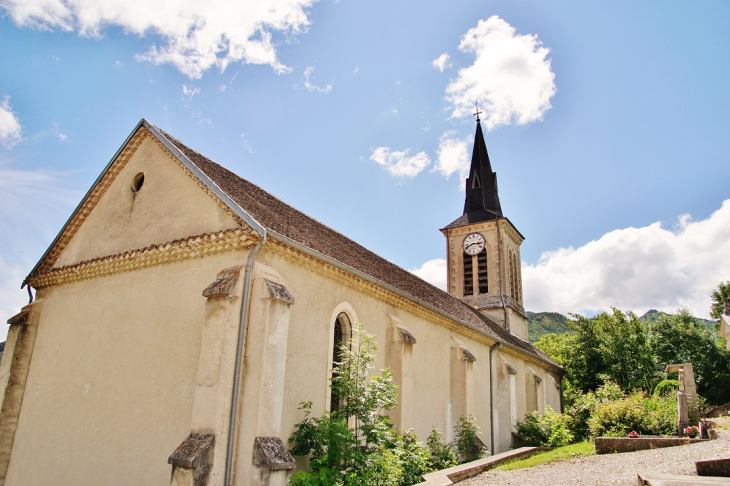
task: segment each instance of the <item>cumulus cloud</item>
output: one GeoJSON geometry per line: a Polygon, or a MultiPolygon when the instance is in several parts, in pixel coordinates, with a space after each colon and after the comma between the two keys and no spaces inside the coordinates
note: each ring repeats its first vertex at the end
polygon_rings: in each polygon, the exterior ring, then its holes
{"type": "Polygon", "coordinates": [[[549,51],[535,35],[518,35],[515,28],[496,15],[485,21],[481,19],[476,27],[471,29],[462,38],[459,49],[464,52],[475,54],[475,62],[470,66],[459,70],[458,76],[449,83],[446,89],[446,98],[452,105],[452,117],[470,116],[474,110],[474,102],[478,101],[485,113],[482,120],[488,130],[500,125],[523,124],[542,119],[545,112],[551,108],[550,100],[556,91],[554,80],[555,76],[551,69],[551,61],[547,58],[549,51]]]}
{"type": "Polygon", "coordinates": [[[642,228],[626,228],[613,231],[576,249],[571,247],[544,253],[536,265],[522,265],[525,304],[529,310],[588,313],[606,310],[613,306],[640,314],[652,308],[672,312],[683,306],[699,317],[707,317],[709,312],[710,294],[720,281],[730,281],[730,199],[705,220],[694,221],[687,215],[679,217],[674,231],[665,228],[658,222],[642,228]]]}
{"type": "Polygon", "coordinates": [[[4,96],[0,103],[0,143],[7,148],[12,148],[21,138],[21,126],[17,115],[14,113],[10,103],[10,96],[4,96]]]}
{"type": "Polygon", "coordinates": [[[409,156],[410,148],[403,151],[392,151],[387,147],[379,147],[373,150],[370,159],[383,166],[392,176],[413,178],[430,164],[430,160],[428,156],[425,152],[420,152],[413,156],[409,156]]]}
{"type": "Polygon", "coordinates": [[[470,166],[469,149],[470,138],[462,139],[458,138],[455,131],[447,131],[442,134],[439,141],[438,158],[432,170],[439,173],[448,179],[453,173],[458,172],[461,180],[466,180],[470,166]]]}
{"type": "Polygon", "coordinates": [[[269,65],[279,74],[290,70],[277,59],[277,48],[272,34],[295,35],[305,31],[310,23],[307,10],[317,0],[248,0],[244,1],[212,0],[205,2],[185,0],[151,2],[144,0],[101,0],[94,2],[83,0],[0,0],[0,4],[18,26],[47,30],[75,31],[86,37],[100,37],[104,29],[111,26],[121,27],[125,32],[141,36],[158,35],[162,41],[161,45],[152,44],[145,53],[138,55],[137,59],[159,64],[170,63],[190,78],[198,78],[211,67],[216,67],[223,71],[232,62],[269,65]]]}
{"type": "Polygon", "coordinates": [[[434,259],[426,262],[419,268],[408,270],[412,273],[435,286],[443,290],[446,290],[447,280],[447,265],[445,259],[434,259]]]}
{"type": "Polygon", "coordinates": [[[316,92],[326,94],[330,92],[333,86],[333,83],[328,84],[324,87],[316,86],[310,82],[310,77],[314,69],[311,65],[305,69],[304,74],[305,79],[304,84],[305,88],[310,92],[316,92]]]}
{"type": "Polygon", "coordinates": [[[443,72],[446,68],[450,68],[452,65],[447,61],[451,58],[448,53],[443,53],[437,58],[433,60],[433,66],[441,72],[443,72]]]}

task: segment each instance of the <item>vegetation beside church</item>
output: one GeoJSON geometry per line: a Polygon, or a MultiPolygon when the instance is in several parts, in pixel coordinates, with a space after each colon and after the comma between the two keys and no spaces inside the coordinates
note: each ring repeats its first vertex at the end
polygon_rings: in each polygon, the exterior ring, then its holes
{"type": "Polygon", "coordinates": [[[478,436],[480,429],[472,417],[463,417],[455,428],[456,439],[454,444],[444,444],[441,433],[435,428],[424,444],[413,431],[405,431],[401,434],[393,430],[388,417],[381,413],[395,408],[397,401],[397,385],[393,382],[391,370],[386,369],[371,377],[377,346],[372,335],[365,332],[359,324],[354,324],[352,342],[342,344],[340,348],[341,361],[333,371],[331,386],[340,403],[339,408],[315,418],[311,414],[312,402],[304,402],[299,408],[305,412],[305,418],[296,425],[289,441],[293,456],[309,456],[309,471],[299,471],[291,477],[289,484],[295,486],[364,486],[376,484],[386,486],[406,486],[420,483],[424,474],[456,465],[459,457],[465,462],[479,458],[484,454],[478,436]]]}
{"type": "MultiPolygon", "coordinates": [[[[665,370],[668,364],[692,363],[700,402],[706,405],[718,405],[730,402],[730,353],[726,348],[725,343],[705,320],[695,318],[684,308],[674,315],[651,311],[641,317],[614,308],[611,313],[602,313],[590,318],[575,315],[558,324],[566,324],[570,332],[543,335],[534,345],[564,367],[564,415],[549,410],[544,414],[533,412],[527,414],[517,425],[518,438],[527,445],[557,446],[600,436],[625,436],[632,431],[647,435],[667,435],[675,432],[678,420],[676,396],[678,381],[666,377],[665,370]]],[[[721,283],[712,295],[712,317],[720,317],[722,305],[730,292],[730,283],[721,283]]]]}

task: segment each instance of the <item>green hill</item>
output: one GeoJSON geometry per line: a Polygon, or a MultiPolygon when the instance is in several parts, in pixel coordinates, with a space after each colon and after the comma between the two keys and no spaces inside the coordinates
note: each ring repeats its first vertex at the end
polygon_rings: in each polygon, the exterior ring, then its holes
{"type": "MultiPolygon", "coordinates": [[[[552,333],[561,334],[571,331],[567,324],[569,318],[561,314],[553,312],[540,312],[538,313],[527,311],[528,317],[528,335],[529,341],[533,343],[540,339],[541,336],[552,333]]],[[[638,318],[642,321],[651,322],[655,322],[664,316],[669,316],[673,315],[664,312],[652,309],[648,311],[643,315],[638,318]]],[[[713,330],[713,326],[716,325],[716,321],[697,318],[710,330],[713,330]]]]}
{"type": "Polygon", "coordinates": [[[552,333],[561,334],[568,332],[570,329],[567,324],[569,319],[565,316],[561,314],[553,312],[541,312],[537,313],[528,311],[528,337],[530,342],[536,342],[543,335],[552,333]]]}

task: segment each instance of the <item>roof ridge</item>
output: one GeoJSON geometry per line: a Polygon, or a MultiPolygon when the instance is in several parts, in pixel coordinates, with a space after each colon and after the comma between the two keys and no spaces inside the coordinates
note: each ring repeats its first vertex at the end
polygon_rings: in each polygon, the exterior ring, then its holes
{"type": "MultiPolygon", "coordinates": [[[[163,130],[154,127],[227,196],[244,211],[266,228],[291,240],[368,276],[407,295],[416,300],[432,306],[456,320],[479,329],[491,338],[505,342],[514,347],[545,360],[545,356],[529,343],[518,339],[498,323],[449,293],[376,253],[336,230],[301,211],[229,169],[194,150],[163,130]]],[[[548,362],[556,364],[548,358],[548,362]]]]}

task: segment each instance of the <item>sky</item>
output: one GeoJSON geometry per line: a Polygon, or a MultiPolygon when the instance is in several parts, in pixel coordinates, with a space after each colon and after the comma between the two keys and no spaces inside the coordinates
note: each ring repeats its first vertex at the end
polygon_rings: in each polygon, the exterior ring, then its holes
{"type": "Polygon", "coordinates": [[[503,212],[524,236],[522,270],[526,310],[589,314],[616,307],[640,314],[652,308],[672,312],[684,306],[699,317],[708,317],[711,290],[730,278],[730,147],[728,133],[730,62],[730,3],[723,1],[673,2],[483,1],[279,0],[211,1],[71,0],[0,0],[0,313],[5,321],[28,302],[21,284],[104,167],[142,117],[198,151],[384,257],[441,287],[445,287],[445,240],[439,230],[463,213],[463,186],[475,132],[474,103],[478,102],[493,169],[497,172],[503,212]]]}

